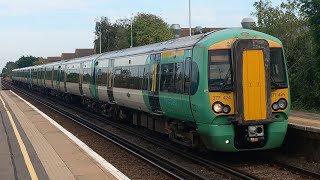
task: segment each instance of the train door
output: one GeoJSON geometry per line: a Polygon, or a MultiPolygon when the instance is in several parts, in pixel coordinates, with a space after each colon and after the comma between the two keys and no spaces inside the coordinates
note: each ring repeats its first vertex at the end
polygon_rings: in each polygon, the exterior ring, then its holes
{"type": "Polygon", "coordinates": [[[108,72],[107,83],[107,93],[110,103],[114,103],[115,102],[113,94],[113,89],[114,77],[113,79],[114,73],[114,59],[110,59],[108,63],[108,69],[107,74],[108,72]]]}
{"type": "Polygon", "coordinates": [[[41,78],[40,76],[41,80],[41,86],[44,86],[45,88],[45,68],[43,68],[45,67],[41,68],[41,78]]]}
{"type": "Polygon", "coordinates": [[[37,73],[36,68],[33,68],[32,71],[32,86],[37,85],[37,73]]]}
{"type": "Polygon", "coordinates": [[[64,75],[63,78],[62,81],[63,79],[64,92],[67,92],[67,81],[66,83],[67,79],[67,65],[62,66],[64,67],[64,73],[63,71],[64,75]]]}
{"type": "Polygon", "coordinates": [[[159,87],[160,71],[161,67],[160,66],[161,54],[152,54],[154,55],[150,55],[150,64],[149,69],[150,67],[149,79],[149,83],[148,92],[149,102],[152,112],[159,113],[163,112],[162,111],[160,106],[159,97],[159,87]]]}
{"type": "Polygon", "coordinates": [[[239,40],[234,43],[233,52],[234,56],[233,60],[235,65],[235,71],[236,100],[237,118],[239,122],[245,123],[251,121],[271,120],[272,116],[271,107],[271,102],[270,73],[270,60],[270,52],[268,42],[264,40],[247,40],[239,40]]]}
{"type": "Polygon", "coordinates": [[[30,69],[26,70],[28,71],[27,74],[28,74],[27,77],[27,82],[31,87],[32,81],[32,70],[30,69]]]}
{"type": "Polygon", "coordinates": [[[80,63],[79,78],[79,89],[80,95],[83,95],[83,90],[82,86],[83,82],[83,63],[80,63]]]}
{"type": "Polygon", "coordinates": [[[56,81],[55,86],[56,84],[56,88],[54,89],[59,90],[60,90],[60,70],[61,66],[60,65],[56,68],[58,69],[55,69],[55,73],[56,77],[55,79],[56,81]]]}
{"type": "Polygon", "coordinates": [[[43,82],[42,81],[42,68],[38,68],[38,86],[42,86],[43,82]]]}
{"type": "Polygon", "coordinates": [[[50,71],[51,77],[50,81],[51,83],[50,84],[52,89],[54,89],[54,82],[53,84],[54,80],[54,66],[53,66],[49,69],[51,69],[51,73],[50,71]]]}
{"type": "Polygon", "coordinates": [[[39,77],[39,73],[38,68],[33,69],[35,70],[35,85],[38,85],[39,77]]]}
{"type": "Polygon", "coordinates": [[[98,99],[98,91],[97,87],[96,78],[97,69],[99,68],[99,64],[98,60],[94,60],[92,65],[91,72],[92,73],[91,78],[91,82],[89,86],[89,89],[93,99],[99,100],[98,99]]]}
{"type": "Polygon", "coordinates": [[[184,73],[183,78],[184,76],[183,83],[183,87],[181,99],[181,109],[183,109],[183,113],[184,119],[191,120],[193,120],[193,117],[191,113],[191,106],[190,108],[191,101],[190,94],[191,76],[191,72],[192,54],[192,50],[185,50],[184,55],[184,73]]]}
{"type": "Polygon", "coordinates": [[[57,82],[57,86],[59,91],[63,91],[64,89],[64,69],[63,65],[59,65],[58,70],[57,82]]]}
{"type": "Polygon", "coordinates": [[[41,86],[41,77],[42,71],[41,73],[42,69],[43,68],[37,68],[37,85],[40,86],[41,86]]]}
{"type": "Polygon", "coordinates": [[[66,65],[61,65],[60,72],[60,90],[65,92],[67,91],[66,86],[66,72],[67,68],[66,70],[66,65]]]}
{"type": "Polygon", "coordinates": [[[45,87],[47,87],[48,86],[45,81],[47,77],[46,76],[47,68],[45,67],[42,68],[43,72],[43,76],[42,74],[43,79],[42,80],[44,88],[45,87]]]}
{"type": "Polygon", "coordinates": [[[48,69],[49,68],[43,67],[43,86],[46,87],[49,85],[47,83],[46,85],[46,80],[47,76],[46,71],[47,73],[48,69]]]}

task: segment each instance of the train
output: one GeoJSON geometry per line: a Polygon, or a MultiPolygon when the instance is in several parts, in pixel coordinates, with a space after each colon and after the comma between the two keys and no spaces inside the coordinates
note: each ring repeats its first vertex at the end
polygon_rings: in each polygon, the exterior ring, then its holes
{"type": "Polygon", "coordinates": [[[83,57],[17,69],[13,69],[12,82],[31,89],[60,98],[66,102],[78,104],[119,121],[126,120],[135,125],[142,126],[154,131],[165,134],[172,140],[181,144],[191,147],[203,147],[211,151],[231,152],[273,149],[282,146],[287,130],[290,107],[290,96],[287,66],[283,46],[280,40],[270,35],[250,29],[233,28],[213,31],[207,33],[174,39],[159,43],[119,50],[83,57]]]}

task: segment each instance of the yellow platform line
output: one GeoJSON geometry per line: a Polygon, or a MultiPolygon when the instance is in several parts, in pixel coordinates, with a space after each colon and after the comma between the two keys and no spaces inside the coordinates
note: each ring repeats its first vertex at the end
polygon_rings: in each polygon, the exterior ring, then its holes
{"type": "Polygon", "coordinates": [[[23,142],[19,132],[13,119],[11,114],[7,108],[5,103],[1,95],[0,98],[9,118],[9,119],[14,131],[14,133],[16,137],[25,162],[30,175],[32,180],[38,180],[38,177],[36,173],[27,151],[24,143],[23,142]]]}

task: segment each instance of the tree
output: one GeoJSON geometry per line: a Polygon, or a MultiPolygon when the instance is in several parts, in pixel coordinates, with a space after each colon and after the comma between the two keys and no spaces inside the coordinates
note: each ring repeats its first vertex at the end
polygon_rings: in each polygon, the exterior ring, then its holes
{"type": "Polygon", "coordinates": [[[38,65],[49,63],[50,62],[45,62],[43,58],[41,57],[39,57],[38,60],[33,62],[33,66],[38,65]]]}
{"type": "Polygon", "coordinates": [[[122,49],[130,47],[131,43],[131,20],[129,19],[123,18],[125,19],[121,19],[117,20],[115,24],[114,25],[116,30],[115,43],[115,47],[118,51],[118,49],[122,49]]]}
{"type": "Polygon", "coordinates": [[[12,61],[8,62],[7,62],[5,67],[3,68],[1,76],[4,77],[11,76],[12,70],[16,68],[16,66],[15,62],[10,62],[12,61]]]}
{"type": "Polygon", "coordinates": [[[38,58],[33,56],[22,56],[22,58],[21,56],[17,62],[16,60],[16,64],[17,68],[21,68],[31,66],[33,65],[33,62],[38,61],[38,58]]]}
{"type": "Polygon", "coordinates": [[[315,43],[317,46],[317,51],[319,51],[318,53],[320,53],[320,2],[319,0],[300,0],[302,4],[302,8],[303,10],[307,15],[309,19],[310,25],[311,30],[313,34],[315,43]]]}
{"type": "Polygon", "coordinates": [[[317,63],[317,83],[320,84],[320,1],[318,0],[300,0],[302,4],[302,10],[305,12],[309,19],[310,28],[312,33],[314,46],[315,48],[316,56],[315,56],[317,63]]]}
{"type": "Polygon", "coordinates": [[[133,46],[139,46],[159,42],[167,40],[172,38],[173,36],[168,24],[159,17],[155,15],[143,13],[138,13],[133,19],[133,20],[125,18],[123,19],[119,19],[114,23],[110,22],[109,18],[105,17],[101,17],[96,23],[95,29],[95,33],[98,38],[94,42],[96,54],[100,52],[100,45],[99,32],[101,32],[101,36],[102,52],[122,49],[129,48],[131,44],[131,22],[133,26],[133,46]]]}
{"type": "Polygon", "coordinates": [[[310,39],[310,34],[306,28],[307,21],[300,11],[300,6],[298,2],[293,0],[287,0],[287,2],[283,2],[280,6],[273,7],[270,0],[261,0],[254,3],[254,7],[256,8],[256,12],[252,13],[253,15],[257,16],[258,21],[257,24],[258,30],[274,36],[280,39],[282,42],[286,51],[288,67],[293,70],[294,67],[297,62],[297,57],[301,57],[301,51],[297,51],[301,46],[301,40],[310,39]]]}
{"type": "Polygon", "coordinates": [[[113,33],[112,32],[113,28],[112,24],[107,17],[101,17],[99,21],[96,22],[95,29],[95,34],[98,38],[94,40],[96,54],[97,53],[99,53],[100,49],[100,34],[98,33],[101,33],[101,42],[102,46],[101,47],[101,51],[104,52],[113,50],[111,45],[110,42],[114,41],[114,38],[112,34],[115,34],[113,33]]]}
{"type": "Polygon", "coordinates": [[[7,62],[5,67],[3,68],[1,76],[4,77],[11,77],[12,73],[12,70],[16,68],[21,68],[25,67],[32,66],[35,61],[38,61],[39,58],[32,56],[22,56],[15,62],[7,62]]]}
{"type": "Polygon", "coordinates": [[[168,40],[173,38],[173,34],[169,26],[161,17],[151,14],[142,13],[138,13],[134,18],[133,23],[133,44],[134,46],[138,46],[155,43],[168,40]]]}
{"type": "Polygon", "coordinates": [[[252,14],[256,16],[258,20],[257,26],[257,30],[261,31],[279,38],[283,43],[286,54],[291,90],[291,95],[294,107],[297,107],[307,109],[316,109],[316,108],[320,102],[319,86],[316,82],[316,74],[317,70],[315,67],[316,62],[314,57],[315,57],[313,50],[312,38],[308,22],[308,18],[302,10],[299,0],[287,0],[281,3],[281,5],[274,7],[270,0],[261,0],[254,3],[255,10],[252,14]]]}
{"type": "Polygon", "coordinates": [[[95,33],[98,38],[94,41],[96,54],[97,53],[99,53],[100,49],[100,43],[99,34],[101,31],[101,41],[102,47],[101,51],[104,52],[122,49],[127,48],[129,48],[130,44],[129,45],[128,37],[130,32],[128,31],[130,26],[130,20],[126,19],[120,19],[116,21],[113,25],[107,17],[101,17],[99,21],[96,22],[95,33]]]}

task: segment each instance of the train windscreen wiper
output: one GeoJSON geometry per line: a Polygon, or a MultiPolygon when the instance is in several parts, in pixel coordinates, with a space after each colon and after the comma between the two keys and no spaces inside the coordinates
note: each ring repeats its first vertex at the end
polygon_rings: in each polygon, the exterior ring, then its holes
{"type": "Polygon", "coordinates": [[[230,77],[231,73],[231,69],[230,67],[224,79],[223,80],[220,88],[219,91],[224,92],[225,90],[225,86],[226,88],[228,80],[230,77]]]}

